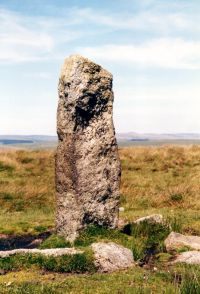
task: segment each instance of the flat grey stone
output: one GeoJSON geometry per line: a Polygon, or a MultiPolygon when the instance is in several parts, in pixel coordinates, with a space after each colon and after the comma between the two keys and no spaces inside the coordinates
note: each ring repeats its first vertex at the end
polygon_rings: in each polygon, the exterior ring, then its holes
{"type": "Polygon", "coordinates": [[[199,265],[200,263],[200,251],[185,251],[187,252],[180,253],[172,263],[180,263],[195,264],[199,265]]]}
{"type": "Polygon", "coordinates": [[[163,216],[160,214],[154,214],[152,215],[146,216],[138,219],[133,222],[136,224],[140,224],[144,222],[151,223],[156,223],[163,224],[164,222],[163,216]]]}
{"type": "Polygon", "coordinates": [[[91,245],[93,252],[94,250],[95,264],[100,272],[112,272],[121,269],[125,269],[133,266],[134,264],[133,254],[131,250],[119,245],[112,242],[106,243],[100,242],[98,243],[94,243],[91,245]]]}
{"type": "Polygon", "coordinates": [[[188,247],[195,250],[200,250],[200,237],[196,236],[189,236],[183,235],[179,233],[173,232],[172,231],[166,239],[164,243],[167,251],[173,251],[178,249],[182,247],[188,247]]]}
{"type": "Polygon", "coordinates": [[[75,249],[76,248],[53,248],[51,249],[17,249],[5,251],[0,251],[0,258],[2,258],[17,254],[22,254],[20,255],[29,254],[40,254],[46,256],[54,256],[71,255],[82,253],[83,253],[83,251],[75,249]]]}

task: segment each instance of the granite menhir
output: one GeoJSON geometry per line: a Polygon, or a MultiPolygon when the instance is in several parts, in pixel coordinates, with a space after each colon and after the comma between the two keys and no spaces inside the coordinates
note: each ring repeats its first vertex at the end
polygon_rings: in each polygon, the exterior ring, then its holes
{"type": "Polygon", "coordinates": [[[119,197],[119,190],[121,169],[117,145],[113,123],[113,105],[112,76],[109,72],[100,66],[81,56],[77,55],[73,55],[66,59],[62,68],[59,83],[59,100],[57,116],[57,130],[59,141],[56,156],[56,193],[57,202],[56,223],[57,233],[63,236],[69,241],[73,242],[79,234],[80,230],[90,224],[94,224],[111,228],[116,228],[118,223],[119,197]]]}

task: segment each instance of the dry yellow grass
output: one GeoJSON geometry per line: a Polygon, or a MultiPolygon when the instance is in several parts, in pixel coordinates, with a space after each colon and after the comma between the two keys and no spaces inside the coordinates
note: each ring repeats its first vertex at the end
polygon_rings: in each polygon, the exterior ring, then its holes
{"type": "Polygon", "coordinates": [[[36,151],[8,150],[2,149],[0,152],[0,203],[1,207],[0,220],[0,233],[10,233],[39,232],[53,226],[53,217],[55,205],[54,196],[54,151],[36,151]]]}
{"type": "MultiPolygon", "coordinates": [[[[200,147],[194,146],[137,147],[121,148],[119,152],[122,164],[121,199],[121,206],[125,207],[125,211],[121,213],[120,217],[131,220],[137,217],[153,213],[161,213],[167,216],[175,216],[182,217],[184,230],[193,233],[200,233],[200,147]]],[[[55,206],[54,189],[54,151],[45,150],[37,151],[5,149],[0,149],[0,233],[35,233],[54,227],[54,212],[55,206]]]]}
{"type": "Polygon", "coordinates": [[[169,206],[186,208],[199,209],[200,207],[200,187],[199,183],[200,177],[200,147],[178,147],[164,146],[166,147],[146,148],[125,148],[120,150],[120,155],[122,162],[122,180],[121,191],[124,196],[125,194],[126,202],[129,208],[139,208],[141,203],[141,208],[145,208],[145,205],[153,208],[169,206]],[[175,195],[181,195],[178,197],[172,197],[175,195]]]}
{"type": "Polygon", "coordinates": [[[199,224],[200,215],[198,212],[200,208],[200,147],[195,146],[181,146],[146,147],[124,148],[120,149],[120,156],[122,163],[122,181],[121,185],[122,201],[122,205],[126,208],[123,216],[129,219],[133,219],[138,216],[153,212],[160,212],[167,216],[170,215],[177,215],[182,216],[185,226],[185,230],[193,232],[200,232],[200,222],[199,224]]]}
{"type": "MultiPolygon", "coordinates": [[[[130,220],[153,213],[161,213],[166,217],[174,218],[174,224],[185,233],[200,234],[200,215],[199,211],[200,205],[200,147],[196,146],[185,147],[169,146],[162,147],[136,147],[120,149],[120,156],[122,164],[121,205],[126,209],[119,214],[121,218],[130,220]]],[[[38,233],[54,227],[54,211],[55,207],[54,188],[54,151],[30,151],[10,150],[2,149],[0,153],[0,234],[17,234],[38,233]]],[[[111,274],[103,275],[96,274],[92,275],[62,275],[46,273],[41,275],[41,271],[30,269],[26,271],[13,272],[0,276],[0,292],[5,293],[58,293],[77,293],[82,291],[89,293],[135,293],[137,288],[139,293],[160,293],[161,288],[166,293],[187,293],[180,290],[180,280],[183,276],[185,268],[180,268],[178,274],[176,268],[169,271],[157,264],[157,271],[148,271],[137,266],[132,269],[111,274]]],[[[144,249],[143,239],[139,239],[133,246],[139,252],[144,249]]],[[[187,285],[189,280],[185,280],[187,285]]]]}

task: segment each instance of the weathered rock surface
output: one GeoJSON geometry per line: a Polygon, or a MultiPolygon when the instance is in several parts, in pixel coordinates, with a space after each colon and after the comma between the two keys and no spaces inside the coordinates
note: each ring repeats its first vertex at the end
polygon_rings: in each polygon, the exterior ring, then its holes
{"type": "Polygon", "coordinates": [[[0,251],[0,258],[2,258],[17,254],[23,254],[21,255],[28,254],[39,254],[47,256],[55,256],[68,255],[72,255],[76,254],[83,253],[83,251],[75,249],[76,248],[55,248],[51,249],[17,249],[5,251],[0,251]]]}
{"type": "Polygon", "coordinates": [[[145,222],[148,223],[156,223],[163,224],[164,222],[163,216],[160,214],[155,214],[147,216],[137,219],[136,221],[133,222],[136,224],[140,224],[145,222]]]}
{"type": "Polygon", "coordinates": [[[78,55],[74,55],[66,59],[63,66],[59,82],[59,100],[57,122],[57,129],[59,140],[56,157],[56,178],[57,208],[56,225],[58,234],[65,236],[67,240],[72,241],[77,237],[79,230],[88,224],[97,224],[113,228],[117,227],[119,207],[119,187],[121,170],[113,124],[112,112],[113,106],[112,75],[100,66],[78,55]]]}
{"type": "Polygon", "coordinates": [[[200,252],[198,251],[189,251],[181,253],[180,253],[172,263],[179,263],[196,264],[200,264],[200,252]]]}
{"type": "MultiPolygon", "coordinates": [[[[119,245],[112,242],[106,243],[101,242],[97,243],[92,243],[91,247],[94,253],[94,261],[95,265],[100,272],[112,272],[121,269],[125,269],[130,267],[134,265],[134,261],[132,251],[124,247],[119,245]]],[[[0,258],[3,258],[17,254],[23,255],[28,254],[39,254],[45,256],[53,256],[55,257],[65,255],[72,255],[84,253],[84,251],[74,248],[54,248],[50,249],[19,249],[4,251],[0,251],[0,258]]]]}
{"type": "Polygon", "coordinates": [[[187,247],[196,250],[200,250],[200,237],[196,236],[186,236],[179,233],[173,232],[171,232],[167,238],[164,243],[167,251],[173,251],[182,247],[187,247]]]}
{"type": "Polygon", "coordinates": [[[124,247],[119,245],[112,242],[106,243],[101,242],[97,243],[94,243],[91,245],[93,252],[94,250],[95,264],[97,268],[98,268],[100,272],[112,272],[121,269],[125,269],[130,267],[133,266],[134,262],[132,251],[124,247]]]}

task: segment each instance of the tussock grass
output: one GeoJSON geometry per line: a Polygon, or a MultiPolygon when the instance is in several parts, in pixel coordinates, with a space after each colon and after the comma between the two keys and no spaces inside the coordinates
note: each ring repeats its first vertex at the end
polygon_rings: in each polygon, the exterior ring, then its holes
{"type": "MultiPolygon", "coordinates": [[[[183,231],[194,234],[200,234],[200,216],[199,212],[200,208],[200,146],[188,146],[184,147],[176,146],[164,146],[162,147],[137,147],[121,148],[119,152],[122,164],[121,199],[121,206],[125,206],[125,211],[120,213],[121,218],[131,221],[139,217],[154,213],[161,213],[170,218],[178,219],[181,214],[183,219],[181,226],[179,221],[176,221],[175,228],[179,222],[179,231],[183,231]]],[[[0,152],[0,233],[37,233],[53,227],[54,223],[55,198],[54,193],[55,189],[54,184],[54,151],[48,150],[35,150],[35,151],[8,149],[2,148],[0,152]]]]}
{"type": "Polygon", "coordinates": [[[45,256],[38,254],[28,254],[20,255],[18,254],[3,258],[0,259],[0,269],[6,271],[13,271],[32,268],[33,267],[49,271],[58,272],[74,273],[95,272],[95,266],[93,262],[93,257],[90,251],[87,252],[74,254],[75,255],[66,255],[54,257],[55,256],[45,256]]]}
{"type": "Polygon", "coordinates": [[[90,245],[95,242],[105,241],[104,242],[112,241],[130,248],[131,250],[131,242],[132,238],[124,234],[118,230],[108,229],[104,227],[93,225],[91,225],[81,232],[79,237],[75,240],[74,244],[75,246],[86,247],[90,245]]]}
{"type": "Polygon", "coordinates": [[[135,208],[139,208],[138,206],[150,208],[169,207],[194,208],[200,208],[199,192],[200,190],[198,184],[200,177],[200,147],[174,147],[166,146],[164,147],[154,147],[124,148],[120,150],[120,157],[122,161],[122,182],[121,193],[127,197],[125,197],[128,209],[135,208]]]}
{"type": "MultiPolygon", "coordinates": [[[[199,293],[200,270],[195,267],[178,266],[166,268],[161,268],[172,257],[164,251],[163,241],[168,233],[168,228],[157,225],[151,227],[144,224],[140,227],[130,226],[130,237],[117,230],[109,230],[100,227],[90,226],[82,232],[74,244],[86,250],[86,254],[72,261],[62,259],[42,259],[38,256],[30,256],[24,259],[16,256],[8,260],[1,261],[0,269],[12,271],[0,277],[0,293],[149,293],[166,293],[199,293]],[[93,274],[89,276],[73,276],[69,277],[47,273],[45,278],[40,271],[75,272],[92,272],[93,266],[91,255],[87,252],[87,248],[91,243],[98,241],[113,241],[123,245],[133,250],[135,261],[144,259],[149,250],[155,250],[158,270],[147,271],[138,267],[125,271],[108,275],[93,274]],[[6,286],[9,281],[14,284],[6,286]],[[19,270],[12,275],[13,270],[19,270]],[[84,265],[88,266],[88,268],[81,267],[84,265]],[[31,274],[33,277],[30,283],[31,274]]],[[[126,209],[120,213],[120,218],[130,222],[137,218],[155,213],[163,214],[167,223],[174,231],[183,233],[200,235],[200,146],[163,146],[161,147],[137,147],[123,148],[119,151],[122,164],[121,205],[126,209]]],[[[0,154],[0,234],[37,234],[53,228],[55,204],[54,191],[54,151],[39,150],[35,151],[1,149],[0,154]]],[[[58,237],[53,235],[41,244],[41,248],[65,247],[70,245],[58,237]]]]}
{"type": "Polygon", "coordinates": [[[40,249],[57,248],[62,248],[71,247],[71,243],[66,241],[64,238],[64,237],[56,235],[57,234],[52,234],[52,235],[42,242],[40,246],[40,249]]]}
{"type": "MultiPolygon", "coordinates": [[[[199,212],[200,206],[200,146],[188,146],[184,147],[176,146],[164,146],[162,147],[132,147],[119,149],[122,166],[121,197],[121,206],[125,207],[125,211],[120,213],[120,217],[130,221],[142,216],[153,213],[162,213],[167,218],[174,219],[174,227],[176,230],[194,234],[200,234],[200,216],[199,212]],[[179,220],[182,215],[182,221],[179,220]]],[[[0,152],[0,233],[16,234],[27,233],[38,233],[53,227],[54,223],[55,200],[54,173],[54,151],[48,150],[35,150],[35,151],[8,149],[2,148],[0,152]]]]}
{"type": "Polygon", "coordinates": [[[54,151],[31,151],[2,149],[0,152],[0,205],[1,209],[0,214],[0,233],[8,234],[35,233],[41,232],[53,227],[54,211],[55,206],[54,179],[54,151]]]}
{"type": "Polygon", "coordinates": [[[168,217],[180,220],[180,215],[182,215],[183,221],[179,227],[182,231],[200,234],[200,224],[199,220],[200,216],[199,212],[200,206],[200,146],[163,146],[161,147],[130,147],[120,149],[120,156],[122,164],[122,177],[121,188],[122,200],[121,205],[125,207],[125,212],[121,213],[121,217],[131,221],[138,217],[144,216],[151,213],[161,213],[168,217]]]}
{"type": "Polygon", "coordinates": [[[167,237],[170,232],[170,227],[167,223],[165,224],[153,223],[149,224],[148,222],[143,222],[139,224],[132,224],[131,227],[131,235],[133,236],[132,245],[133,254],[135,259],[138,260],[142,259],[147,255],[151,255],[165,251],[164,242],[165,238],[167,237]]]}

